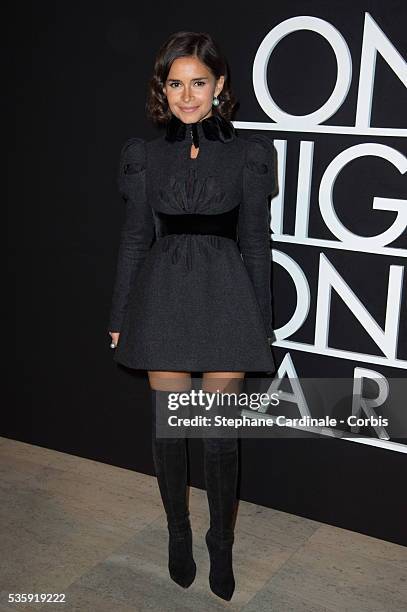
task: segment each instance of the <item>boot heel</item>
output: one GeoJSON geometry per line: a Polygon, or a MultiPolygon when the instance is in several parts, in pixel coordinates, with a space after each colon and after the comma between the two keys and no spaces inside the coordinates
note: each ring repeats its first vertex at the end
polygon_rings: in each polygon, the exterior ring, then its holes
{"type": "Polygon", "coordinates": [[[184,535],[169,534],[169,545],[168,549],[169,553],[169,558],[168,567],[170,576],[172,580],[184,588],[188,588],[194,580],[196,575],[196,565],[192,555],[192,532],[190,528],[184,535]]]}
{"type": "Polygon", "coordinates": [[[210,565],[209,582],[211,590],[219,597],[227,601],[232,598],[235,588],[235,581],[233,572],[232,557],[232,552],[233,540],[226,543],[222,543],[211,536],[210,531],[208,531],[205,537],[210,559],[210,565]]]}

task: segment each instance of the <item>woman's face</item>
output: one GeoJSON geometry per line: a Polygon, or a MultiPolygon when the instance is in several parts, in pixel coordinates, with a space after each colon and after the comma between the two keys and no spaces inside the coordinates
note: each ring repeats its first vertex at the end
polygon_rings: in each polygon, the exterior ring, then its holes
{"type": "Polygon", "coordinates": [[[163,90],[167,98],[168,104],[172,113],[185,123],[193,123],[198,122],[212,115],[212,101],[214,96],[218,96],[223,88],[224,80],[224,76],[221,76],[217,81],[206,65],[194,56],[190,56],[175,59],[172,64],[166,81],[163,90]]]}

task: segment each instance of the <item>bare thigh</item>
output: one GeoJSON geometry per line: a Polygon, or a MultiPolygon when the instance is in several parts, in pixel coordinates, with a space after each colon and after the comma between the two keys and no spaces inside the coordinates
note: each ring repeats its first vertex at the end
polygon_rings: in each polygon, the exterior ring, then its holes
{"type": "MultiPolygon", "coordinates": [[[[148,371],[149,383],[151,388],[156,390],[179,391],[191,390],[191,373],[178,371],[148,371]]],[[[202,373],[202,389],[209,392],[224,391],[230,392],[239,390],[246,372],[230,372],[212,371],[202,373]]]]}
{"type": "Polygon", "coordinates": [[[149,383],[151,388],[155,390],[170,391],[186,391],[191,389],[191,373],[187,372],[171,371],[148,371],[149,383]]]}
{"type": "Polygon", "coordinates": [[[210,372],[203,372],[202,381],[202,390],[209,392],[223,391],[228,392],[238,392],[241,388],[242,383],[246,372],[210,372]]]}

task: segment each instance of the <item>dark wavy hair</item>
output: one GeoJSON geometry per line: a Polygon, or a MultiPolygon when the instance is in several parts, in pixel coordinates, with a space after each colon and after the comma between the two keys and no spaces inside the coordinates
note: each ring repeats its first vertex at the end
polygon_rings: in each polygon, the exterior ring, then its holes
{"type": "Polygon", "coordinates": [[[230,84],[230,72],[225,59],[218,45],[208,33],[203,33],[180,31],[171,35],[160,48],[155,60],[153,75],[149,81],[146,106],[147,117],[156,125],[162,125],[167,123],[172,115],[163,89],[172,64],[176,58],[194,56],[207,66],[217,80],[220,76],[224,75],[224,86],[218,97],[220,104],[216,107],[212,106],[212,113],[220,115],[227,120],[231,120],[237,103],[230,84]]]}

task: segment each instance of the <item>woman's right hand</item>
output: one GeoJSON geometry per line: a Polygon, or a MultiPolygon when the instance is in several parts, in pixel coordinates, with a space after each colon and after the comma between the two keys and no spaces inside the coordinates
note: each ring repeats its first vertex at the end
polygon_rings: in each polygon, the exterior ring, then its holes
{"type": "Polygon", "coordinates": [[[110,336],[111,336],[112,342],[113,343],[117,346],[119,342],[119,340],[120,332],[109,332],[110,336]]]}

